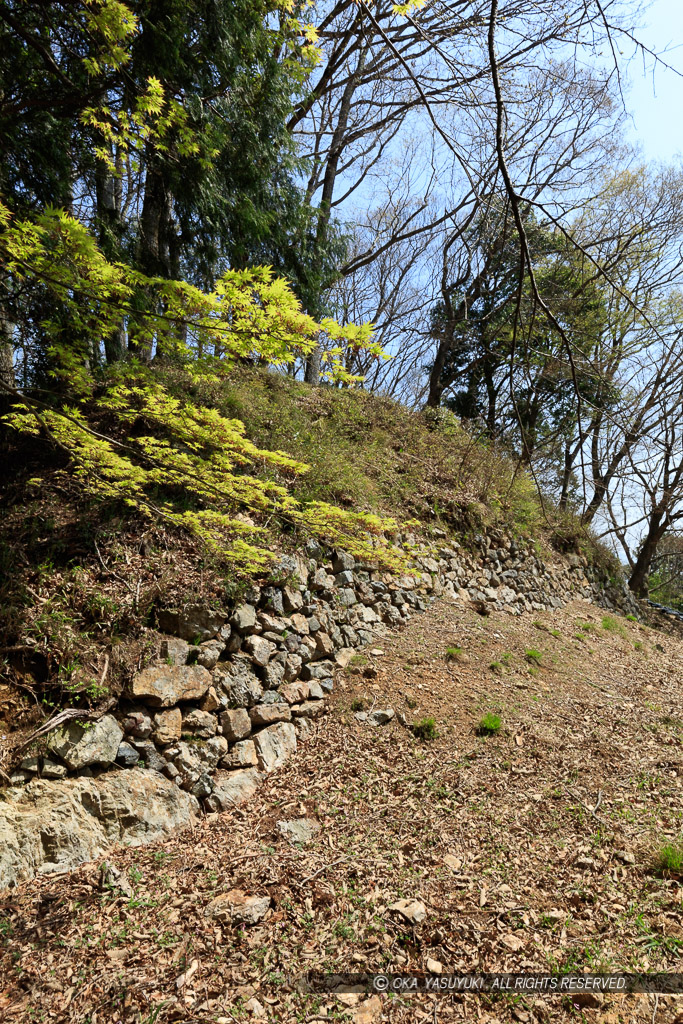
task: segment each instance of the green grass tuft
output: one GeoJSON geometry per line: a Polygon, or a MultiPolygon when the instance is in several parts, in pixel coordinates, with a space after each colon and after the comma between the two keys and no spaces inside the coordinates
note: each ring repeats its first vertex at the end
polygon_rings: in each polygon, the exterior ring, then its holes
{"type": "Polygon", "coordinates": [[[489,712],[483,716],[479,723],[477,731],[479,735],[484,736],[494,735],[499,732],[502,725],[501,717],[496,714],[489,712]]]}
{"type": "Polygon", "coordinates": [[[674,841],[670,841],[664,844],[657,853],[656,864],[659,871],[670,874],[677,875],[683,874],[683,837],[674,841]]]}
{"type": "Polygon", "coordinates": [[[602,619],[602,629],[609,632],[625,637],[627,636],[627,632],[623,624],[615,617],[611,615],[605,615],[602,619]]]}
{"type": "Polygon", "coordinates": [[[431,741],[437,738],[439,734],[436,728],[435,718],[427,717],[415,723],[410,726],[411,731],[416,738],[425,741],[431,741]]]}

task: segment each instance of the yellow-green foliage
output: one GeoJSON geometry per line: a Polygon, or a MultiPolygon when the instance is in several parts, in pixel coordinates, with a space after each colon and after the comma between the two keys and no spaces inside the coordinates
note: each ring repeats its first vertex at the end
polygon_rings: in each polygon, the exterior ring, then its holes
{"type": "Polygon", "coordinates": [[[271,557],[266,522],[285,522],[382,564],[396,566],[401,560],[387,545],[386,534],[396,531],[395,521],[366,512],[344,510],[322,500],[299,501],[288,492],[291,479],[307,472],[308,464],[283,452],[256,445],[247,438],[244,423],[167,386],[174,368],[182,370],[186,386],[215,386],[237,359],[254,358],[279,369],[312,351],[322,334],[325,338],[324,374],[329,381],[350,385],[359,380],[346,371],[343,358],[346,346],[363,347],[381,357],[369,325],[340,325],[327,318],[318,323],[305,314],[289,286],[266,268],[226,272],[210,294],[182,282],[148,278],[123,265],[107,262],[85,227],[62,211],[50,210],[31,221],[12,222],[9,212],[0,206],[0,249],[14,278],[40,281],[59,303],[59,322],[43,324],[51,343],[52,372],[70,392],[69,400],[54,405],[20,394],[5,421],[19,431],[47,436],[70,455],[74,473],[89,493],[101,499],[120,501],[148,516],[156,517],[187,529],[247,573],[261,570],[271,557]],[[124,321],[140,355],[95,374],[87,360],[103,336],[111,335],[124,321]],[[148,360],[154,345],[163,362],[153,369],[148,360]],[[98,428],[103,415],[117,423],[114,430],[98,428]],[[143,304],[135,300],[142,291],[147,298],[143,304]]]}

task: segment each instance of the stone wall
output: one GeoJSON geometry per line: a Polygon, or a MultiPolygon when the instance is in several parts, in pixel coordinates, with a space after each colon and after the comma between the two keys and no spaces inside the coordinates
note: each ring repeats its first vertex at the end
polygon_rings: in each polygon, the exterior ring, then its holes
{"type": "Polygon", "coordinates": [[[324,696],[333,690],[335,670],[346,667],[355,651],[373,642],[378,632],[403,624],[437,595],[452,601],[472,602],[483,612],[495,608],[511,614],[557,608],[577,596],[625,613],[638,614],[638,603],[624,586],[613,586],[577,555],[544,561],[530,543],[522,543],[496,532],[474,538],[474,551],[466,551],[443,536],[433,536],[430,546],[415,544],[414,572],[395,578],[342,552],[326,552],[312,539],[300,555],[283,557],[279,568],[288,581],[284,586],[250,587],[231,613],[201,605],[159,612],[159,629],[168,635],[159,641],[158,658],[132,678],[116,713],[89,725],[71,723],[50,736],[47,757],[25,759],[12,781],[18,785],[39,774],[44,778],[62,778],[68,774],[89,774],[113,764],[121,768],[144,766],[163,775],[213,810],[230,806],[253,790],[261,774],[280,766],[310,732],[310,720],[322,712],[324,696]]]}
{"type": "MultiPolygon", "coordinates": [[[[232,612],[201,605],[159,612],[158,657],[132,678],[115,712],[92,723],[73,721],[48,736],[46,756],[25,758],[12,778],[4,810],[0,806],[0,832],[8,827],[6,808],[11,805],[14,816],[31,806],[36,785],[44,802],[46,789],[82,786],[84,776],[98,782],[116,772],[132,776],[144,767],[166,795],[169,786],[182,791],[184,821],[190,807],[219,810],[234,806],[252,795],[264,774],[282,766],[311,731],[311,721],[324,712],[324,697],[333,690],[335,673],[346,667],[357,650],[371,643],[388,628],[402,625],[434,598],[473,603],[484,615],[493,608],[512,614],[556,608],[578,597],[627,614],[638,614],[638,604],[623,585],[613,586],[577,556],[544,561],[530,545],[496,532],[474,538],[474,551],[466,551],[435,530],[428,546],[410,538],[416,552],[411,573],[397,577],[356,562],[347,552],[327,552],[310,540],[300,555],[283,557],[279,569],[287,584],[249,588],[232,612]]],[[[47,862],[71,863],[52,851],[47,862]]],[[[144,804],[138,814],[144,820],[144,804]]]]}

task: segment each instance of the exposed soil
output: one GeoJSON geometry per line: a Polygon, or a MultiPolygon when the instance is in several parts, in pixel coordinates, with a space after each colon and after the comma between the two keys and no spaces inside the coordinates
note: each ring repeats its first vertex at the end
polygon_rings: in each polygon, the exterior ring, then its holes
{"type": "Polygon", "coordinates": [[[351,664],[311,739],[285,768],[271,775],[251,803],[232,812],[205,818],[192,830],[143,850],[115,850],[109,859],[129,880],[132,896],[101,884],[99,865],[87,865],[67,877],[44,877],[5,895],[0,905],[0,1020],[5,1021],[144,1022],[265,1020],[283,1022],[323,1020],[520,1022],[582,1020],[611,1024],[683,1022],[683,997],[636,995],[594,998],[580,1008],[564,996],[315,996],[298,990],[305,971],[418,971],[439,963],[449,971],[678,971],[683,947],[683,909],[678,875],[657,865],[661,848],[681,837],[683,769],[683,641],[577,602],[565,610],[514,619],[495,613],[488,617],[439,603],[351,664]],[[214,896],[235,888],[272,898],[268,915],[256,926],[221,925],[204,914],[214,896]],[[307,845],[297,848],[281,835],[277,822],[302,817],[321,826],[307,845]],[[426,907],[425,922],[413,927],[388,907],[400,898],[419,899],[426,907]],[[360,702],[367,709],[393,707],[398,716],[387,726],[371,727],[354,717],[360,702]],[[419,741],[399,720],[399,712],[409,724],[433,717],[438,737],[419,741]],[[476,731],[487,712],[501,719],[499,731],[485,737],[476,731]]]}

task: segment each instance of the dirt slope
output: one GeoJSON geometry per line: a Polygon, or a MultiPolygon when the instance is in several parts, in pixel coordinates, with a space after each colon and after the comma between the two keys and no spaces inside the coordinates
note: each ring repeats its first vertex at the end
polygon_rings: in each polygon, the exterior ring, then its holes
{"type": "Polygon", "coordinates": [[[44,877],[4,897],[0,906],[0,1020],[5,1021],[151,1022],[180,1021],[460,1021],[519,1022],[585,1020],[611,1024],[683,1020],[683,998],[609,995],[581,1009],[561,997],[412,996],[332,999],[297,993],[294,982],[307,970],[418,970],[437,960],[446,971],[678,970],[683,942],[683,912],[678,876],[655,870],[659,849],[680,836],[683,768],[683,642],[577,602],[564,611],[514,619],[494,614],[487,618],[439,603],[350,666],[313,737],[287,767],[270,776],[250,805],[202,821],[194,830],[144,850],[116,850],[111,859],[129,884],[129,892],[101,885],[98,865],[86,866],[67,878],[44,877]],[[222,925],[204,913],[212,898],[235,888],[272,898],[269,913],[255,926],[222,925]],[[278,822],[303,817],[319,827],[306,845],[294,845],[279,831],[278,822]],[[420,899],[428,913],[415,928],[387,908],[399,898],[420,899]],[[398,714],[390,724],[374,728],[355,719],[360,701],[367,709],[393,707],[398,714]],[[400,712],[409,723],[433,716],[439,737],[420,742],[399,722],[400,712]],[[487,712],[499,716],[502,725],[495,735],[479,736],[475,730],[487,712]]]}

